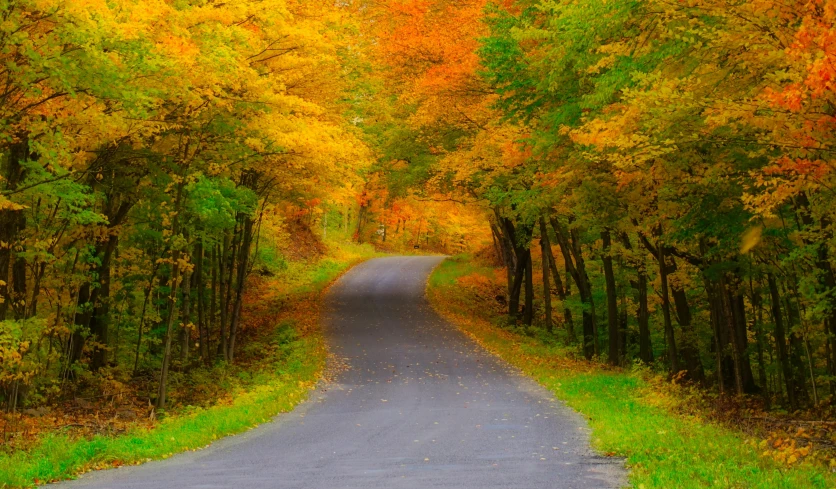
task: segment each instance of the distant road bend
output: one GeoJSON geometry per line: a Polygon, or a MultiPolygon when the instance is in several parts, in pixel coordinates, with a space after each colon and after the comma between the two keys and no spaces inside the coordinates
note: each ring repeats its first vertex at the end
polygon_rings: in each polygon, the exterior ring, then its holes
{"type": "Polygon", "coordinates": [[[335,382],[323,386],[295,411],[240,436],[226,438],[201,451],[182,454],[163,461],[88,474],[76,481],[58,484],[66,488],[147,489],[177,488],[294,489],[450,488],[461,489],[613,489],[626,485],[625,471],[619,461],[595,455],[589,448],[588,435],[582,418],[552,398],[546,391],[483,350],[431,310],[424,297],[426,278],[442,257],[396,257],[372,260],[347,273],[332,289],[326,329],[333,353],[351,367],[337,375],[335,382]]]}

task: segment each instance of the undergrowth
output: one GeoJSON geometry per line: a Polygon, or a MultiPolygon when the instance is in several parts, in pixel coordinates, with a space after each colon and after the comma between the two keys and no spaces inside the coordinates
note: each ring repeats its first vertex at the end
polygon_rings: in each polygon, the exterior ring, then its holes
{"type": "MultiPolygon", "coordinates": [[[[372,247],[345,243],[331,245],[328,255],[312,262],[292,262],[280,273],[259,283],[260,296],[258,300],[265,303],[262,311],[252,318],[252,322],[270,322],[271,326],[244,325],[250,329],[250,341],[242,346],[242,365],[213,367],[205,375],[217,384],[208,395],[191,394],[187,399],[204,401],[197,405],[180,405],[152,424],[140,419],[123,434],[83,436],[67,428],[46,432],[25,450],[14,450],[0,453],[0,488],[30,487],[47,482],[69,478],[88,471],[168,458],[175,453],[203,448],[216,439],[242,432],[268,421],[277,414],[288,412],[305,399],[321,374],[325,361],[326,351],[319,326],[319,307],[321,295],[330,283],[356,263],[378,255],[372,247]],[[221,371],[228,378],[219,378],[221,371]]],[[[207,386],[195,385],[188,388],[199,390],[207,386]]]]}
{"type": "Polygon", "coordinates": [[[761,444],[751,442],[744,433],[713,422],[709,414],[690,404],[687,389],[679,389],[641,369],[622,371],[577,359],[557,341],[544,340],[542,336],[525,334],[502,327],[496,308],[489,305],[490,295],[480,284],[495,283],[495,269],[475,265],[466,255],[444,261],[435,271],[428,282],[428,295],[434,307],[483,346],[536,380],[573,408],[585,416],[592,430],[594,448],[607,455],[625,457],[632,486],[641,489],[742,488],[775,489],[836,488],[836,477],[824,467],[796,456],[776,457],[761,444]]]}

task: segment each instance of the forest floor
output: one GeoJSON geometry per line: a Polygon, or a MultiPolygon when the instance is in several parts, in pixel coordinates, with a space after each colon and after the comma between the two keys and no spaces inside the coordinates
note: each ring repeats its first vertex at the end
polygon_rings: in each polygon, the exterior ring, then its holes
{"type": "MultiPolygon", "coordinates": [[[[757,423],[740,423],[746,416],[740,413],[747,410],[745,401],[733,402],[735,415],[720,414],[716,400],[710,401],[707,393],[695,387],[678,384],[645,368],[619,369],[587,361],[541,332],[503,326],[502,308],[494,298],[504,292],[502,272],[465,256],[445,260],[428,280],[429,300],[439,312],[487,349],[533,378],[574,409],[586,417],[593,431],[593,446],[603,454],[624,457],[631,472],[630,479],[633,486],[642,489],[680,489],[713,487],[779,489],[836,488],[833,453],[824,449],[831,440],[818,440],[822,435],[814,424],[784,423],[777,429],[765,429],[757,423]]],[[[749,417],[759,417],[763,413],[749,412],[749,417]]]]}
{"type": "Polygon", "coordinates": [[[244,341],[235,364],[192,369],[187,376],[173,372],[169,389],[171,402],[167,413],[155,413],[145,394],[153,380],[134,379],[131,383],[113,381],[112,389],[105,389],[97,395],[88,394],[1,418],[3,437],[0,444],[0,488],[26,487],[68,478],[88,471],[168,458],[175,453],[203,448],[216,439],[248,430],[280,413],[289,412],[306,397],[322,374],[327,354],[320,329],[320,301],[327,287],[352,266],[378,254],[372,247],[332,242],[316,256],[290,258],[283,271],[276,274],[253,275],[248,288],[242,325],[244,341]]]}

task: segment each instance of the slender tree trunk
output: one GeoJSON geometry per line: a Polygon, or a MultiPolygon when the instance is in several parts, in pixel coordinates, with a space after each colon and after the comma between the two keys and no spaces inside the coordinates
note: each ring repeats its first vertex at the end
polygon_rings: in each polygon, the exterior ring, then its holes
{"type": "Polygon", "coordinates": [[[253,221],[250,217],[246,216],[242,218],[244,222],[243,229],[243,234],[239,248],[238,265],[237,270],[235,302],[234,302],[232,318],[230,325],[230,338],[228,344],[229,350],[227,356],[229,362],[233,362],[236,339],[241,313],[243,292],[247,276],[249,257],[253,236],[253,221]]]}
{"type": "Polygon", "coordinates": [[[734,292],[730,292],[730,298],[732,309],[735,328],[735,346],[738,350],[737,354],[740,364],[744,392],[750,394],[759,392],[759,387],[755,384],[750,357],[748,323],[746,316],[745,302],[743,292],[745,286],[737,275],[733,275],[734,281],[734,292]]]}
{"type": "MultiPolygon", "coordinates": [[[[209,333],[206,314],[207,303],[205,294],[206,290],[206,286],[204,274],[204,270],[205,250],[202,236],[197,242],[195,254],[197,258],[195,271],[197,288],[198,314],[198,327],[200,346],[200,355],[204,361],[209,358],[209,333]]],[[[210,309],[209,313],[211,316],[212,312],[210,309]]]]}
{"type": "MultiPolygon", "coordinates": [[[[212,247],[211,258],[211,285],[210,302],[209,329],[207,332],[207,352],[206,363],[210,362],[209,353],[211,350],[211,333],[216,330],[216,325],[219,320],[218,316],[217,303],[219,283],[218,278],[218,261],[219,263],[218,245],[212,247]]],[[[223,332],[221,332],[219,337],[223,338],[223,332]]],[[[221,344],[220,338],[217,344],[221,344]]]]}
{"type": "MultiPolygon", "coordinates": [[[[676,318],[681,328],[681,341],[678,345],[679,355],[684,362],[687,373],[686,378],[693,381],[704,382],[705,378],[704,370],[700,357],[697,338],[697,334],[692,325],[692,315],[686,292],[682,287],[672,284],[670,288],[670,292],[676,312],[676,318]]],[[[668,275],[675,273],[678,269],[676,260],[670,253],[670,247],[666,251],[668,266],[667,271],[668,275]]]]}
{"type": "MultiPolygon", "coordinates": [[[[509,302],[514,288],[517,265],[514,253],[515,248],[511,239],[503,232],[503,228],[492,223],[492,229],[495,234],[502,253],[502,258],[505,265],[507,280],[507,295],[509,302]]],[[[495,209],[496,218],[499,223],[503,223],[502,218],[495,209]]]]}
{"type": "Polygon", "coordinates": [[[184,368],[188,364],[190,352],[191,333],[189,327],[191,320],[191,285],[193,272],[187,272],[183,273],[182,286],[182,294],[181,319],[182,326],[180,332],[180,360],[184,368]]]}
{"type": "Polygon", "coordinates": [[[654,360],[649,324],[648,289],[648,281],[646,272],[640,268],[637,275],[636,287],[638,298],[637,320],[639,328],[639,356],[642,361],[647,364],[651,364],[654,360]]]}
{"type": "Polygon", "coordinates": [[[601,231],[601,236],[603,245],[602,258],[606,284],[607,306],[608,340],[609,349],[608,350],[609,364],[616,365],[620,364],[619,349],[619,334],[617,292],[611,253],[611,236],[609,230],[601,231]]]}
{"type": "Polygon", "coordinates": [[[550,268],[554,268],[554,265],[550,263],[551,255],[547,229],[545,219],[541,216],[539,223],[541,236],[542,264],[542,273],[545,316],[545,325],[546,329],[549,334],[553,333],[551,290],[549,278],[550,268]]]}
{"type": "Polygon", "coordinates": [[[756,338],[756,346],[758,362],[758,372],[759,378],[763,391],[762,390],[765,408],[768,410],[770,406],[770,401],[769,384],[766,372],[766,368],[764,360],[764,345],[762,325],[762,317],[761,298],[759,293],[755,290],[752,278],[750,276],[750,289],[752,305],[755,312],[755,319],[754,326],[756,338]]]}
{"type": "Polygon", "coordinates": [[[218,254],[220,257],[217,268],[217,274],[220,279],[220,292],[219,296],[220,320],[220,334],[219,351],[224,361],[228,360],[227,356],[228,352],[226,328],[227,324],[227,311],[226,307],[227,301],[227,292],[228,288],[226,282],[226,266],[228,262],[228,251],[230,239],[228,233],[225,233],[222,248],[218,254]]]}
{"type": "Polygon", "coordinates": [[[148,285],[144,295],[144,299],[138,324],[138,335],[135,352],[135,357],[133,369],[133,376],[138,375],[138,365],[140,354],[144,328],[144,324],[147,308],[153,288],[159,266],[159,265],[155,259],[148,285]]]}
{"type": "Polygon", "coordinates": [[[726,390],[726,378],[727,372],[724,366],[726,336],[723,326],[723,318],[721,301],[717,286],[703,273],[704,284],[709,304],[710,321],[712,326],[713,334],[713,344],[715,356],[715,366],[719,390],[721,395],[725,394],[726,390]]]}
{"type": "Polygon", "coordinates": [[[726,279],[724,277],[720,282],[720,292],[723,303],[723,308],[724,314],[727,320],[727,332],[729,336],[729,342],[731,345],[735,386],[737,395],[741,395],[745,392],[742,368],[741,349],[738,343],[737,332],[737,327],[734,312],[734,306],[731,291],[728,290],[726,279]]]}
{"type": "Polygon", "coordinates": [[[531,326],[533,322],[533,317],[534,309],[533,305],[534,299],[533,276],[533,263],[531,251],[527,249],[525,260],[526,265],[525,266],[525,310],[523,316],[524,325],[531,326]]]}
{"type": "Polygon", "coordinates": [[[671,317],[669,291],[665,248],[661,243],[657,243],[659,270],[661,283],[660,287],[661,291],[663,316],[665,333],[667,344],[667,354],[672,374],[677,374],[680,370],[678,354],[676,344],[675,333],[673,329],[671,317]]]}
{"type": "Polygon", "coordinates": [[[546,252],[548,255],[548,263],[551,269],[552,277],[555,283],[555,287],[559,297],[564,307],[564,323],[567,330],[568,338],[569,342],[572,343],[576,342],[572,313],[566,302],[568,294],[560,274],[556,266],[554,255],[552,252],[551,245],[548,241],[548,234],[546,234],[547,243],[546,244],[546,252]]]}
{"type": "MultiPolygon", "coordinates": [[[[177,317],[177,300],[178,288],[180,280],[180,264],[181,252],[178,246],[172,241],[173,248],[171,252],[172,267],[170,283],[170,293],[168,303],[168,315],[166,331],[164,342],[164,349],[157,400],[155,406],[158,411],[166,407],[167,381],[171,357],[171,350],[174,324],[177,317]]],[[[177,194],[175,199],[174,214],[172,226],[172,237],[177,237],[180,233],[180,216],[183,190],[185,185],[182,181],[177,187],[177,194]]]]}
{"type": "Polygon", "coordinates": [[[531,234],[530,228],[525,228],[517,230],[511,220],[506,218],[501,218],[504,231],[509,243],[513,246],[515,266],[514,275],[509,298],[509,317],[513,320],[519,319],[519,309],[520,297],[526,275],[526,268],[530,259],[530,252],[527,241],[531,234]],[[525,243],[521,243],[521,238],[524,238],[525,243]]]}
{"type": "Polygon", "coordinates": [[[117,235],[111,235],[107,240],[99,269],[99,282],[98,293],[90,295],[94,300],[92,305],[93,309],[89,321],[90,334],[97,344],[93,350],[91,366],[91,370],[96,371],[108,364],[108,354],[110,311],[111,267],[112,257],[118,243],[117,235]]]}
{"type": "Polygon", "coordinates": [[[565,229],[561,223],[555,218],[549,218],[554,231],[567,268],[578,289],[581,300],[585,306],[583,312],[583,346],[584,356],[589,359],[598,354],[597,327],[597,321],[589,281],[577,236],[565,229]]]}

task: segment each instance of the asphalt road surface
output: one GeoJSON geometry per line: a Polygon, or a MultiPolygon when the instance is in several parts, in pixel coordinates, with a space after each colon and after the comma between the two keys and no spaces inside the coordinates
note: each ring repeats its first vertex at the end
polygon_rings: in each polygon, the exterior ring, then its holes
{"type": "Polygon", "coordinates": [[[554,489],[619,488],[626,484],[625,470],[619,460],[600,457],[590,451],[584,420],[550,396],[548,392],[483,350],[432,311],[423,294],[429,272],[443,259],[434,257],[398,257],[372,260],[347,273],[332,289],[326,331],[339,368],[334,381],[324,384],[294,411],[247,433],[222,440],[204,450],[182,454],[160,462],[87,474],[78,480],[58,485],[69,488],[146,489],[168,488],[299,489],[447,488],[464,489],[554,489]]]}

